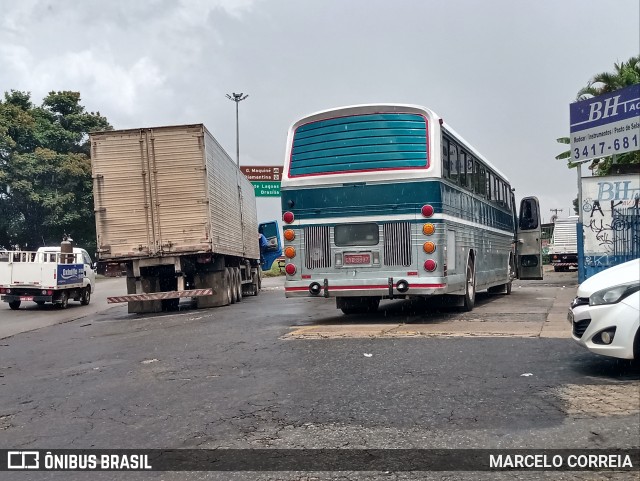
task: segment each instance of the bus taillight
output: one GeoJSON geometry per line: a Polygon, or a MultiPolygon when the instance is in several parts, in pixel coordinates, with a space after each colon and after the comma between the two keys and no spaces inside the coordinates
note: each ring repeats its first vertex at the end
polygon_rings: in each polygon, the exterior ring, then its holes
{"type": "Polygon", "coordinates": [[[295,247],[289,246],[285,249],[284,253],[287,258],[291,258],[295,257],[296,253],[295,247]]]}
{"type": "Polygon", "coordinates": [[[289,211],[288,211],[283,214],[283,221],[286,223],[290,224],[294,221],[295,217],[293,213],[289,211]]]}
{"type": "Polygon", "coordinates": [[[287,264],[285,268],[285,271],[287,275],[292,276],[297,272],[296,266],[295,265],[290,263],[291,264],[287,264]]]}
{"type": "Polygon", "coordinates": [[[290,229],[286,229],[284,232],[284,236],[285,240],[289,241],[293,241],[295,238],[295,234],[294,230],[290,229]]]}
{"type": "Polygon", "coordinates": [[[429,259],[425,261],[424,266],[425,270],[429,272],[432,272],[436,270],[437,264],[434,260],[430,259],[429,259]]]}
{"type": "Polygon", "coordinates": [[[421,212],[424,217],[431,217],[434,213],[434,209],[431,205],[427,204],[428,205],[424,205],[421,209],[421,212]]]}
{"type": "Polygon", "coordinates": [[[423,251],[429,254],[433,253],[436,249],[436,245],[432,242],[430,241],[423,243],[423,251]]]}

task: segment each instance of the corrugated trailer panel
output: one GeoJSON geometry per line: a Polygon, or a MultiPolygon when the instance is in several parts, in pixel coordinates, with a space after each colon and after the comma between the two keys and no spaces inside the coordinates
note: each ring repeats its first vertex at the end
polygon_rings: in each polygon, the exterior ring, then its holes
{"type": "Polygon", "coordinates": [[[118,131],[91,135],[92,151],[92,168],[94,188],[94,199],[98,249],[106,253],[101,257],[116,258],[126,256],[135,249],[140,256],[148,254],[151,241],[149,234],[149,225],[148,204],[144,173],[146,168],[143,164],[143,150],[145,146],[141,141],[141,131],[118,131]],[[142,245],[143,251],[138,247],[142,245]]]}
{"type": "Polygon", "coordinates": [[[251,184],[238,169],[236,162],[232,160],[211,134],[205,129],[210,216],[211,220],[211,236],[213,244],[213,251],[217,253],[259,259],[258,229],[256,217],[255,196],[253,188],[251,184]]]}
{"type": "Polygon", "coordinates": [[[235,163],[215,140],[211,134],[206,131],[205,138],[207,165],[207,171],[211,225],[210,233],[214,252],[223,254],[234,255],[242,250],[242,235],[240,227],[241,209],[239,202],[238,183],[238,170],[235,163]]]}
{"type": "Polygon", "coordinates": [[[103,260],[213,251],[220,254],[259,259],[257,216],[253,186],[242,174],[235,163],[202,124],[190,125],[104,132],[91,134],[95,208],[99,251],[103,260]]]}
{"type": "Polygon", "coordinates": [[[243,214],[243,237],[245,248],[245,257],[256,259],[260,259],[259,237],[258,230],[257,211],[254,187],[248,179],[239,171],[239,183],[242,192],[243,214]]]}
{"type": "Polygon", "coordinates": [[[149,144],[149,156],[151,171],[154,215],[156,240],[163,254],[189,252],[209,251],[210,245],[207,234],[209,226],[208,212],[206,168],[204,158],[203,125],[148,129],[146,140],[149,144]]]}

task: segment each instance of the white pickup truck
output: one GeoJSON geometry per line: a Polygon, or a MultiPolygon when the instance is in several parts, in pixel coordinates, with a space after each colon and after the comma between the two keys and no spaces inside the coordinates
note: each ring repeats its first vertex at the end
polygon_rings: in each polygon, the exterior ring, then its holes
{"type": "Polygon", "coordinates": [[[88,305],[95,287],[95,269],[90,256],[84,249],[73,248],[73,254],[64,254],[60,252],[60,246],[54,247],[42,247],[35,251],[0,251],[0,288],[1,300],[8,303],[11,309],[17,310],[23,301],[32,301],[39,305],[49,302],[61,308],[67,308],[69,299],[79,301],[83,305],[88,305]]]}

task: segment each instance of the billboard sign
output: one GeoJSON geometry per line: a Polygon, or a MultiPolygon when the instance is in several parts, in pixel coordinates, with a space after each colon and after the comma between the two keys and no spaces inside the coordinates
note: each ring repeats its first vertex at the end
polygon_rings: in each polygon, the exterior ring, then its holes
{"type": "Polygon", "coordinates": [[[616,91],[571,104],[570,109],[570,132],[572,161],[584,161],[633,151],[640,150],[640,83],[616,91]]]}

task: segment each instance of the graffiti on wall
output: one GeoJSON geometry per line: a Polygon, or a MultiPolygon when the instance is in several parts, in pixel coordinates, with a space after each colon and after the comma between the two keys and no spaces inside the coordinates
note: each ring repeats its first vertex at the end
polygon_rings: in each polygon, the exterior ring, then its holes
{"type": "Polygon", "coordinates": [[[618,175],[620,176],[590,177],[582,179],[583,202],[582,207],[582,220],[584,236],[584,245],[585,265],[598,266],[612,265],[628,259],[640,257],[640,178],[636,175],[618,175]]]}

